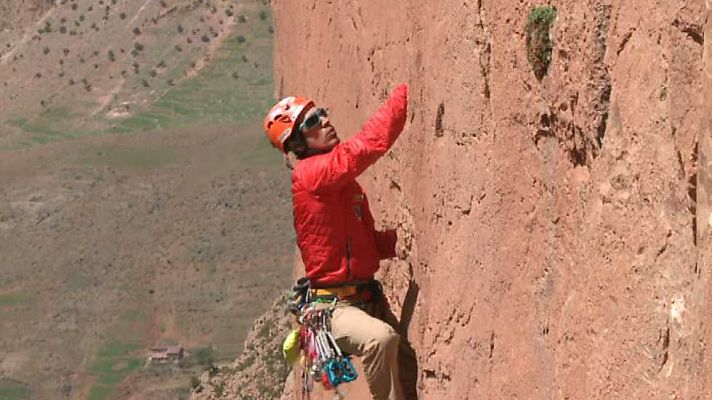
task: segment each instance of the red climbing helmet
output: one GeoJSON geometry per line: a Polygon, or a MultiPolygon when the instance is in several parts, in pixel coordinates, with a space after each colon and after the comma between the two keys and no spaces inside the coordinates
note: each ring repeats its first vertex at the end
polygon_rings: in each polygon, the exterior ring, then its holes
{"type": "Polygon", "coordinates": [[[308,98],[292,96],[282,99],[269,110],[264,122],[264,127],[266,134],[273,146],[285,153],[284,143],[291,135],[295,127],[296,122],[304,110],[311,106],[314,107],[314,102],[308,98]]]}

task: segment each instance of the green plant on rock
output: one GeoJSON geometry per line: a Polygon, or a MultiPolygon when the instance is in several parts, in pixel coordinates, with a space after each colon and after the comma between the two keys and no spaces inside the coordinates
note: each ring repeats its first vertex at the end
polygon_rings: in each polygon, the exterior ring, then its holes
{"type": "Polygon", "coordinates": [[[537,79],[541,80],[546,74],[551,60],[552,48],[553,47],[550,30],[556,17],[556,9],[550,6],[541,6],[533,8],[529,15],[525,27],[526,37],[527,57],[537,79]]]}

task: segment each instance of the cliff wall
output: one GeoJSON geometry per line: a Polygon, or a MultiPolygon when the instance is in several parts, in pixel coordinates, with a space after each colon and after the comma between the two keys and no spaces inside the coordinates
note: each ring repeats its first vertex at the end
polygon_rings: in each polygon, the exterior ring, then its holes
{"type": "Polygon", "coordinates": [[[532,7],[541,5],[530,1],[347,1],[273,1],[276,29],[276,95],[305,94],[331,110],[331,120],[344,139],[353,134],[399,81],[411,84],[409,124],[393,149],[361,178],[380,224],[399,227],[399,259],[382,264],[380,277],[418,355],[419,390],[421,399],[506,398],[555,399],[711,398],[707,341],[712,336],[710,297],[712,154],[712,24],[709,1],[552,1],[557,13],[552,29],[553,49],[548,73],[539,81],[528,63],[525,24],[532,7]]]}

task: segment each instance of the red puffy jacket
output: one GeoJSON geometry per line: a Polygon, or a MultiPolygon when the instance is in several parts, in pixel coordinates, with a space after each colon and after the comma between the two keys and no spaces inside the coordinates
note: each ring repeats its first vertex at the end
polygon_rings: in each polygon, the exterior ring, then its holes
{"type": "Polygon", "coordinates": [[[371,280],[379,267],[379,260],[395,256],[396,231],[376,231],[364,192],[355,179],[390,148],[402,130],[406,119],[408,87],[403,83],[395,89],[391,96],[366,123],[360,132],[345,142],[338,144],[328,153],[312,156],[297,163],[293,171],[292,182],[294,221],[298,244],[309,281],[315,286],[333,286],[355,281],[371,280]]]}

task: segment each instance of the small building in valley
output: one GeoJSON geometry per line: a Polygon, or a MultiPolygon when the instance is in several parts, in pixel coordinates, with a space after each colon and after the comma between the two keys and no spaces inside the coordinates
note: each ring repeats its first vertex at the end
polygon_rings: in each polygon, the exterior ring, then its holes
{"type": "Polygon", "coordinates": [[[155,346],[150,349],[149,361],[152,362],[163,363],[173,361],[177,361],[183,358],[185,353],[184,348],[180,346],[170,346],[158,345],[160,346],[155,346]]]}

